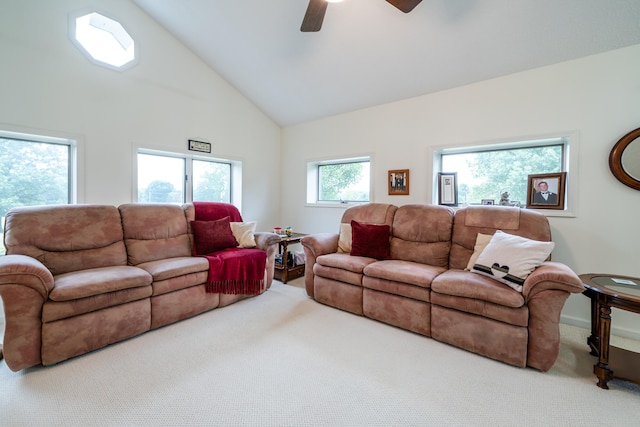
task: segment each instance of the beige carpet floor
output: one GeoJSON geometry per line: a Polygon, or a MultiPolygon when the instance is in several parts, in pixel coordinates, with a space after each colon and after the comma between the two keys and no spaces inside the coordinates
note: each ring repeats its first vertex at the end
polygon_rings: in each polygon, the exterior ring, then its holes
{"type": "Polygon", "coordinates": [[[558,361],[548,373],[512,367],[388,325],[321,305],[306,297],[300,278],[286,285],[276,282],[266,294],[174,324],[51,367],[39,367],[13,373],[0,361],[0,426],[179,426],[202,425],[311,426],[425,426],[553,426],[640,425],[640,387],[618,380],[610,381],[610,391],[597,388],[592,370],[594,361],[586,346],[587,330],[562,324],[562,347],[558,361]]]}

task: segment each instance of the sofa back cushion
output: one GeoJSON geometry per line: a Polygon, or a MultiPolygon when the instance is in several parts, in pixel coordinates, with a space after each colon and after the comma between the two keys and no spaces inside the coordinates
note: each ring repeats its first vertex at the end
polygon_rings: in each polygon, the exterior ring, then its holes
{"type": "Polygon", "coordinates": [[[432,205],[419,205],[405,205],[398,208],[395,214],[392,227],[391,250],[391,259],[411,261],[441,267],[448,267],[454,213],[453,209],[444,206],[432,205]]]}
{"type": "Polygon", "coordinates": [[[455,215],[453,224],[452,243],[449,261],[449,268],[465,269],[474,250],[478,233],[490,235],[494,234],[496,230],[501,230],[507,233],[539,241],[551,241],[551,232],[547,217],[538,212],[511,207],[497,206],[470,206],[458,210],[455,215]]]}
{"type": "Polygon", "coordinates": [[[351,221],[355,221],[366,226],[367,224],[384,225],[388,225],[390,235],[393,220],[397,207],[391,204],[371,203],[359,205],[347,209],[343,214],[338,232],[339,232],[339,237],[337,253],[350,253],[352,249],[352,237],[353,233],[351,221]]]}
{"type": "Polygon", "coordinates": [[[192,256],[192,242],[188,233],[188,224],[182,207],[177,205],[163,204],[142,204],[134,203],[119,206],[124,232],[124,241],[126,245],[129,265],[136,265],[147,262],[168,258],[192,256]]]}
{"type": "Polygon", "coordinates": [[[351,207],[345,211],[341,219],[341,223],[350,224],[352,220],[362,223],[373,224],[385,224],[391,227],[393,223],[393,218],[395,213],[398,208],[395,206],[390,204],[374,203],[368,203],[351,207]]]}
{"type": "Polygon", "coordinates": [[[56,205],[52,206],[19,207],[11,210],[6,214],[4,240],[7,254],[20,254],[29,256],[40,261],[55,275],[92,268],[126,265],[127,256],[123,240],[123,232],[120,215],[116,207],[104,205],[56,205]]]}

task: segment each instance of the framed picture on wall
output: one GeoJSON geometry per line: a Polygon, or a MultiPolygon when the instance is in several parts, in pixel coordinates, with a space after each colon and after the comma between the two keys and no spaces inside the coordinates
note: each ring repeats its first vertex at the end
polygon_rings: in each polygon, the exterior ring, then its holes
{"type": "Polygon", "coordinates": [[[388,170],[388,195],[409,195],[409,169],[405,169],[401,170],[388,170]]]}
{"type": "Polygon", "coordinates": [[[494,199],[482,199],[481,202],[482,205],[494,205],[494,199]]]}
{"type": "Polygon", "coordinates": [[[438,200],[440,205],[453,206],[457,206],[458,204],[457,172],[450,173],[444,172],[439,172],[438,175],[438,200]]]}
{"type": "Polygon", "coordinates": [[[552,209],[563,210],[565,205],[565,196],[566,172],[554,173],[528,175],[527,200],[527,208],[544,209],[552,209]]]}

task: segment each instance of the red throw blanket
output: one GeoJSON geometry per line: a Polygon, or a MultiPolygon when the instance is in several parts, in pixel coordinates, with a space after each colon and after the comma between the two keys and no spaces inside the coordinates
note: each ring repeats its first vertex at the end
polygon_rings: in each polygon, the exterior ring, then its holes
{"type": "MultiPolygon", "coordinates": [[[[266,263],[266,252],[259,249],[237,248],[228,248],[214,253],[203,255],[209,261],[209,272],[205,291],[212,293],[252,295],[258,295],[262,292],[264,285],[264,275],[266,263]]],[[[236,207],[232,204],[213,202],[193,202],[195,213],[195,221],[211,221],[220,219],[229,216],[231,222],[241,222],[242,218],[236,207]]]]}
{"type": "Polygon", "coordinates": [[[249,295],[258,295],[262,292],[264,285],[264,275],[266,263],[266,252],[259,249],[239,248],[230,248],[203,256],[209,260],[209,274],[206,286],[206,291],[210,293],[236,294],[249,295]]]}

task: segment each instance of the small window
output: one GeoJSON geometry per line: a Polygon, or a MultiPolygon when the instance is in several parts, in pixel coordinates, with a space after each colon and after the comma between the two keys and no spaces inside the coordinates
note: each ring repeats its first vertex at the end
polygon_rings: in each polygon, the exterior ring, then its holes
{"type": "MultiPolygon", "coordinates": [[[[554,138],[493,144],[476,147],[444,148],[435,153],[435,159],[439,172],[457,173],[457,181],[458,201],[460,205],[473,204],[498,204],[501,194],[508,192],[510,204],[525,207],[527,198],[528,175],[561,172],[567,171],[569,163],[568,152],[570,138],[567,136],[554,138]]],[[[434,203],[438,195],[434,194],[434,203]]]]}
{"type": "MultiPolygon", "coordinates": [[[[6,214],[11,208],[25,206],[63,204],[69,204],[76,202],[75,186],[76,166],[75,162],[76,154],[76,141],[66,139],[9,132],[0,132],[0,193],[0,235],[3,235],[4,219],[6,214]]],[[[0,255],[5,253],[5,247],[0,245],[0,255]]]]}
{"type": "Polygon", "coordinates": [[[191,201],[210,201],[232,203],[232,199],[237,199],[240,195],[234,195],[232,186],[233,178],[241,173],[241,167],[239,162],[226,161],[215,159],[202,158],[175,153],[160,152],[149,150],[139,150],[137,156],[137,202],[152,203],[171,203],[180,204],[191,201]]]}
{"type": "Polygon", "coordinates": [[[120,70],[133,66],[136,58],[135,42],[119,22],[96,12],[92,12],[81,16],[72,17],[70,23],[71,39],[89,59],[101,65],[120,70]]]}
{"type": "Polygon", "coordinates": [[[356,158],[354,159],[342,159],[330,161],[314,162],[308,163],[308,192],[307,199],[308,203],[335,203],[366,202],[370,201],[370,158],[356,158]]]}

